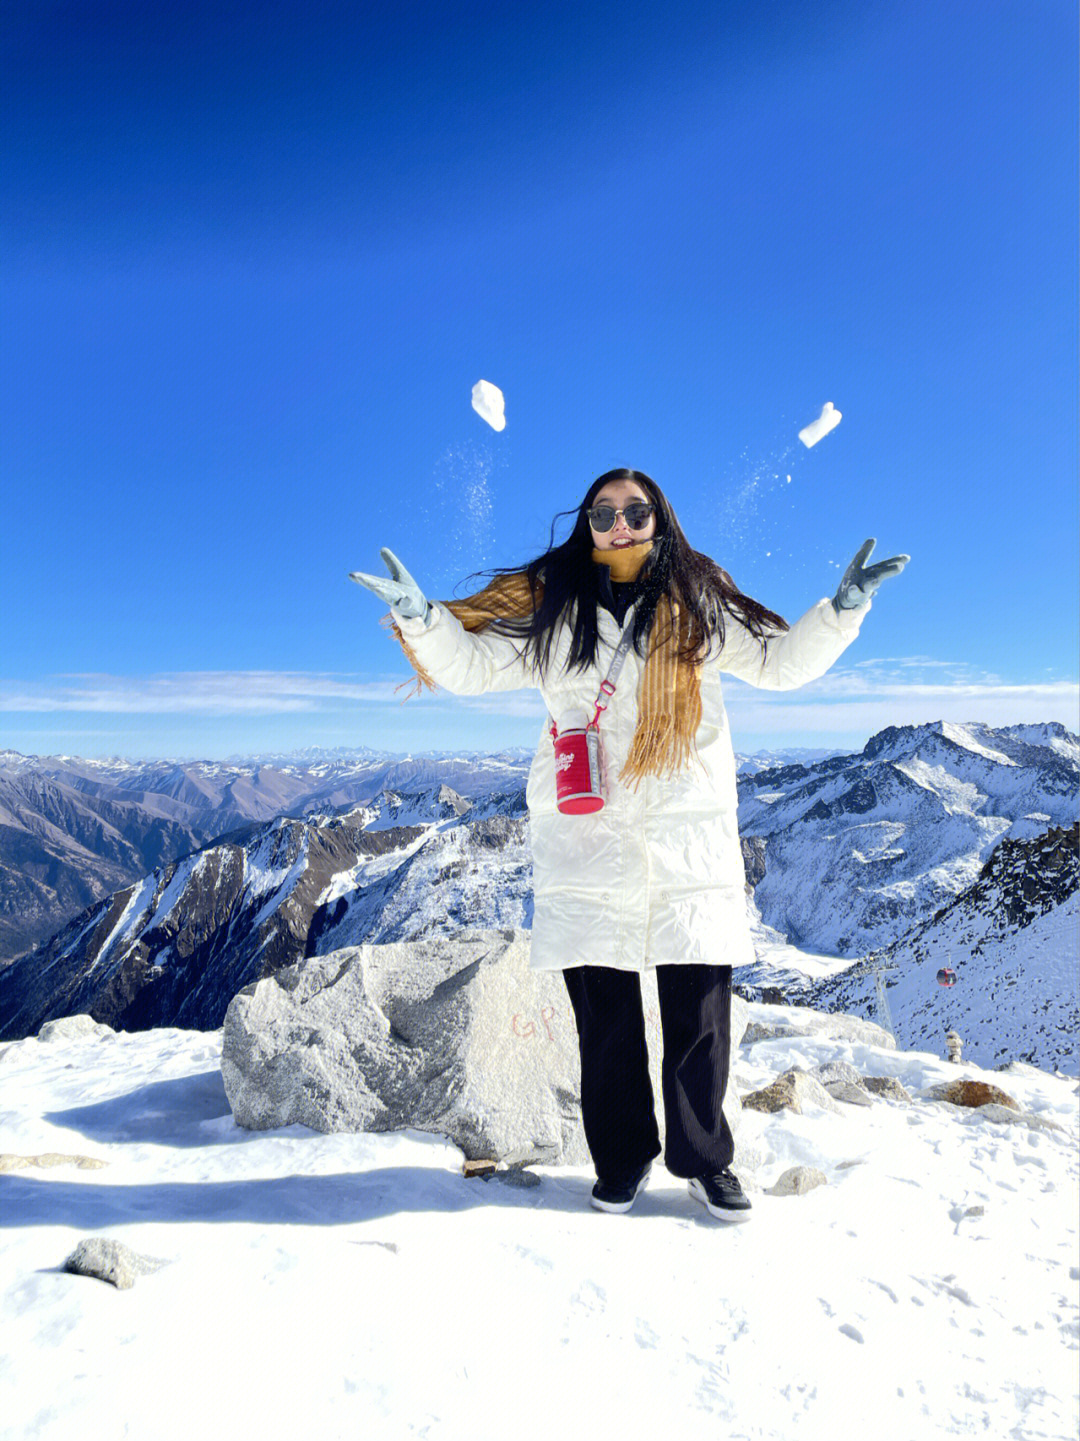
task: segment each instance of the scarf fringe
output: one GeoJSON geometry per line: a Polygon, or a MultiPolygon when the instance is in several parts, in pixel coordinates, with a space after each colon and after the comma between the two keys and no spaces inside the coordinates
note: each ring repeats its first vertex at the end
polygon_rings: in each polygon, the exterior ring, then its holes
{"type": "Polygon", "coordinates": [[[697,753],[694,738],[701,716],[700,688],[695,674],[690,680],[685,721],[680,721],[673,713],[640,717],[626,759],[618,777],[620,782],[636,792],[643,777],[651,774],[659,778],[676,775],[696,761],[703,766],[697,753]]]}
{"type": "Polygon", "coordinates": [[[405,681],[395,687],[395,693],[405,687],[409,688],[401,703],[420,695],[425,688],[433,692],[437,689],[436,683],[420,662],[406,640],[392,614],[388,614],[380,623],[390,631],[402,649],[415,674],[411,681],[405,681]]]}

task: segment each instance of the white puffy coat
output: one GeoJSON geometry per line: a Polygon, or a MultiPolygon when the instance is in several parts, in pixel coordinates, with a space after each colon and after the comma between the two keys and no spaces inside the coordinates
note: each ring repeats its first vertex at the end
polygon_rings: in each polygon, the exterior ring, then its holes
{"type": "MultiPolygon", "coordinates": [[[[735,762],[721,690],[722,671],[763,688],[792,689],[822,675],[855,637],[868,607],[837,614],[829,600],[821,600],[785,633],[770,640],[764,661],[759,643],[739,621],[726,614],[724,648],[700,666],[702,717],[695,739],[699,761],[673,777],[644,776],[636,792],[617,780],[638,721],[637,693],[645,661],[631,647],[601,727],[606,805],[592,814],[566,815],[557,810],[553,744],[546,722],[531,767],[526,793],[534,867],[534,915],[531,951],[532,969],[559,969],[586,964],[638,971],[659,964],[700,963],[739,966],[754,961],[747,911],[744,868],[738,834],[735,762]]],[[[445,607],[434,605],[428,628],[418,619],[397,618],[414,655],[437,684],[458,695],[536,686],[555,720],[572,708],[591,710],[622,630],[608,610],[598,609],[599,644],[596,664],[585,671],[565,672],[571,629],[564,624],[552,643],[552,661],[544,681],[511,639],[492,632],[470,634],[445,607]]]]}

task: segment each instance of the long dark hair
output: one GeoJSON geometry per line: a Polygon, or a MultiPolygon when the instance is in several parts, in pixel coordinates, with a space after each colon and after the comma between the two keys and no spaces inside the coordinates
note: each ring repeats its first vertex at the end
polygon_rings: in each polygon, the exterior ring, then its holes
{"type": "Polygon", "coordinates": [[[577,510],[562,511],[553,519],[548,549],[523,567],[517,566],[482,573],[494,576],[525,572],[538,603],[532,618],[492,620],[490,628],[522,640],[543,674],[548,667],[556,623],[565,615],[572,617],[573,633],[567,668],[584,670],[595,662],[598,640],[599,566],[591,560],[594,544],[587,513],[601,487],[612,481],[634,481],[655,505],[656,524],[652,550],[640,575],[641,591],[634,615],[633,644],[640,656],[646,656],[647,639],[660,597],[665,594],[678,601],[691,623],[681,653],[686,660],[698,664],[715,640],[723,647],[725,611],[743,623],[766,649],[769,637],[789,629],[783,618],[741,592],[728,573],[707,556],[690,547],[668,499],[654,479],[633,469],[614,469],[595,479],[577,510]],[[556,545],[555,528],[562,518],[577,514],[570,537],[556,545]]]}

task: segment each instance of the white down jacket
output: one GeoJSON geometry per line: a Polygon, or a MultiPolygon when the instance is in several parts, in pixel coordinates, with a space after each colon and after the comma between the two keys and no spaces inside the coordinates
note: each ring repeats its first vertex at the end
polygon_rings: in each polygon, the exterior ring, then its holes
{"type": "MultiPolygon", "coordinates": [[[[820,600],[784,634],[770,640],[764,661],[759,643],[737,619],[726,615],[724,648],[700,666],[702,717],[696,736],[698,762],[673,777],[644,776],[636,792],[617,781],[638,721],[637,695],[645,660],[631,648],[600,726],[606,806],[592,814],[568,815],[557,810],[553,744],[546,722],[531,767],[526,793],[534,869],[533,970],[561,969],[586,964],[638,971],[660,964],[700,963],[738,966],[754,962],[746,904],[745,875],[738,833],[735,762],[721,690],[722,671],[760,687],[791,690],[823,674],[854,638],[869,607],[837,614],[829,600],[820,600]]],[[[427,629],[422,620],[395,617],[411,649],[435,683],[458,695],[536,686],[555,720],[573,708],[591,709],[623,629],[606,609],[598,609],[599,646],[596,664],[585,671],[565,672],[571,632],[565,625],[554,639],[547,676],[543,679],[510,639],[495,633],[469,633],[447,608],[435,605],[427,629]]]]}

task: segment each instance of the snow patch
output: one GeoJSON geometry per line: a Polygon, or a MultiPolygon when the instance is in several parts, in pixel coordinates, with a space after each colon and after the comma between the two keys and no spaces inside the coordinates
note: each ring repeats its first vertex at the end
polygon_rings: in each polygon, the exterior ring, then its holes
{"type": "Polygon", "coordinates": [[[998,764],[1016,768],[1017,762],[998,750],[993,749],[976,739],[971,727],[944,721],[940,725],[940,733],[946,738],[961,746],[998,764]]]}
{"type": "Polygon", "coordinates": [[[836,410],[832,402],[826,402],[818,418],[798,432],[798,438],[809,449],[839,425],[843,415],[836,410]]]}
{"type": "Polygon", "coordinates": [[[498,387],[481,378],[472,388],[471,399],[472,408],[497,432],[504,430],[506,424],[504,395],[498,387]]]}

